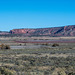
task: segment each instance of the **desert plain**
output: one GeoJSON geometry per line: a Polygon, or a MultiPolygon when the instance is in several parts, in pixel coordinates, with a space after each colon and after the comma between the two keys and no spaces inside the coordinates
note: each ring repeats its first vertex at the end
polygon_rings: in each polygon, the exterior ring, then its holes
{"type": "Polygon", "coordinates": [[[10,49],[0,49],[0,75],[75,75],[75,37],[46,37],[42,36],[44,37],[0,37],[0,44],[5,44],[10,46],[10,49]]]}

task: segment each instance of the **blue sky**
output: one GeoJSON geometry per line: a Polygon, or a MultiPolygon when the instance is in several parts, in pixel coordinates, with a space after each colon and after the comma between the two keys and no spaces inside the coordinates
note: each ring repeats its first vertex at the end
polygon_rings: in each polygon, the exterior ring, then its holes
{"type": "Polygon", "coordinates": [[[12,29],[21,28],[40,28],[51,27],[55,27],[69,25],[75,25],[75,1],[73,0],[0,0],[0,31],[8,31],[12,29]]]}

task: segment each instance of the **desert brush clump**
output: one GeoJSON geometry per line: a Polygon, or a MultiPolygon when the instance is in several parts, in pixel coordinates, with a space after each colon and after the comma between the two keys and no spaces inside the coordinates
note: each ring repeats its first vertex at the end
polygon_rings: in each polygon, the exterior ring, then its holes
{"type": "Polygon", "coordinates": [[[1,44],[0,47],[2,49],[10,49],[10,46],[9,45],[1,44]]]}
{"type": "Polygon", "coordinates": [[[72,72],[67,75],[75,75],[75,73],[72,72]]]}
{"type": "Polygon", "coordinates": [[[51,46],[54,47],[59,46],[59,44],[55,43],[51,46]]]}
{"type": "Polygon", "coordinates": [[[0,67],[0,75],[18,75],[15,73],[17,72],[13,70],[9,70],[9,69],[4,67],[0,67]]]}

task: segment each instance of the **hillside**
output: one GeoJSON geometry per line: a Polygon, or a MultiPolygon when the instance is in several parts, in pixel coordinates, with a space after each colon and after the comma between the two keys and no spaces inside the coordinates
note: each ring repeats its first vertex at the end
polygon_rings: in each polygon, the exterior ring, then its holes
{"type": "Polygon", "coordinates": [[[58,27],[49,28],[45,28],[31,29],[16,29],[10,30],[10,32],[8,33],[13,34],[23,34],[27,36],[75,36],[75,25],[70,25],[72,26],[68,26],[58,27]]]}
{"type": "Polygon", "coordinates": [[[63,36],[75,36],[75,25],[70,25],[70,26],[56,27],[48,28],[44,28],[30,29],[15,29],[8,31],[10,32],[0,31],[0,36],[58,36],[56,37],[63,36]]]}
{"type": "Polygon", "coordinates": [[[0,31],[0,35],[6,35],[11,33],[4,31],[0,31]]]}

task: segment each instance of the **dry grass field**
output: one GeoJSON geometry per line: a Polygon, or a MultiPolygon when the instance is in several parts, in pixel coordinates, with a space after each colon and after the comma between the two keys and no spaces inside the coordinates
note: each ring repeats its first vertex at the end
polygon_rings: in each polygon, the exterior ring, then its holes
{"type": "Polygon", "coordinates": [[[6,38],[8,37],[4,38],[6,37],[1,37],[0,40],[0,42],[11,46],[12,47],[13,45],[13,50],[12,48],[10,49],[6,49],[0,50],[0,75],[75,75],[75,43],[51,43],[45,44],[47,43],[42,44],[44,43],[40,44],[39,42],[39,44],[35,43],[37,44],[27,43],[28,44],[24,43],[16,43],[12,41],[16,39],[23,40],[37,40],[37,39],[49,40],[62,39],[66,39],[64,40],[68,39],[73,40],[75,39],[75,37],[52,37],[54,38],[50,37],[42,37],[43,38],[41,39],[41,37],[25,37],[26,38],[22,37],[10,37],[6,38]],[[14,46],[18,47],[15,49],[14,46]],[[22,48],[18,48],[19,46],[22,48]]]}

